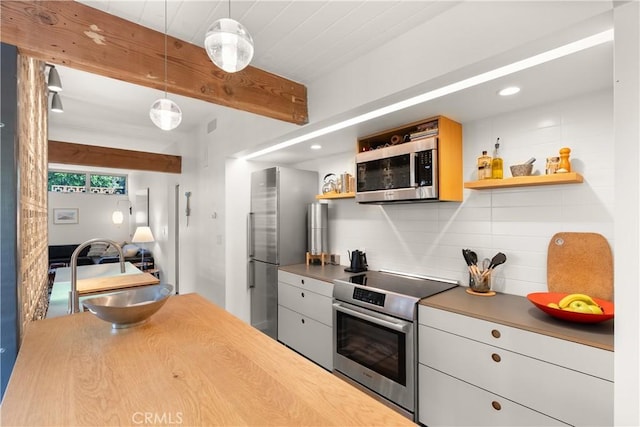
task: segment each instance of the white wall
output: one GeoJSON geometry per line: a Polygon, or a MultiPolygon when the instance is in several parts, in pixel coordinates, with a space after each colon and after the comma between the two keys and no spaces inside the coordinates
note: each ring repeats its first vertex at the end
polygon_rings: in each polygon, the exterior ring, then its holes
{"type": "Polygon", "coordinates": [[[640,293],[637,284],[640,273],[640,222],[640,173],[638,167],[640,163],[640,56],[640,2],[630,2],[615,9],[615,27],[614,108],[615,142],[614,146],[616,171],[615,176],[615,232],[616,236],[615,281],[616,326],[615,341],[615,425],[640,425],[640,310],[640,293]]]}
{"type": "MultiPolygon", "coordinates": [[[[499,136],[506,177],[510,176],[508,166],[536,156],[535,171],[544,173],[544,158],[556,154],[562,146],[572,147],[572,167],[586,178],[584,184],[489,190],[465,190],[463,203],[452,202],[386,205],[359,205],[353,199],[333,200],[329,202],[329,236],[331,252],[341,254],[341,264],[348,265],[347,251],[355,249],[366,250],[369,265],[372,270],[387,269],[454,279],[467,286],[468,279],[466,265],[461,254],[461,248],[473,248],[480,258],[491,257],[500,250],[507,255],[507,263],[495,270],[494,290],[519,295],[546,290],[546,265],[547,247],[553,233],[564,231],[589,231],[603,234],[613,248],[613,193],[614,175],[613,152],[604,148],[613,145],[612,90],[607,90],[544,106],[510,113],[463,124],[465,182],[476,179],[476,159],[482,150],[488,150],[499,136]]],[[[297,164],[298,168],[316,168],[322,172],[353,162],[353,156],[344,156],[342,163],[336,157],[297,164]]]]}
{"type": "MultiPolygon", "coordinates": [[[[119,242],[130,241],[131,236],[126,216],[123,225],[114,225],[111,218],[113,212],[116,208],[118,200],[128,200],[127,196],[93,194],[87,193],[62,193],[48,192],[48,208],[49,216],[48,221],[49,245],[79,244],[93,238],[106,238],[119,242]],[[53,210],[57,208],[77,208],[79,212],[78,224],[53,224],[53,210]]],[[[128,204],[123,201],[117,206],[126,214],[128,204]]]]}

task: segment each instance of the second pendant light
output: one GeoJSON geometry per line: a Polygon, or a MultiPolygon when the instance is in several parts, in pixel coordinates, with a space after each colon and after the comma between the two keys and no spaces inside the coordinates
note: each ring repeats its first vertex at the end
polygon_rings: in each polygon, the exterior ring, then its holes
{"type": "Polygon", "coordinates": [[[164,98],[157,99],[152,105],[149,114],[152,121],[156,126],[163,130],[172,130],[176,128],[180,125],[182,118],[182,112],[179,106],[173,101],[167,98],[167,0],[165,0],[164,9],[164,83],[164,98]]]}

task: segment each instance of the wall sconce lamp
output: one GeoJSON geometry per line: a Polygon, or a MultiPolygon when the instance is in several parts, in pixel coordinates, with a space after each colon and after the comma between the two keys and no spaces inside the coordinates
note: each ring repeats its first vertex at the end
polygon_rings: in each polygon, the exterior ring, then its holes
{"type": "Polygon", "coordinates": [[[53,94],[51,98],[51,111],[58,113],[63,113],[64,111],[62,103],[59,94],[62,90],[62,86],[60,77],[54,65],[49,64],[45,64],[45,67],[49,67],[49,71],[48,80],[47,86],[50,94],[53,94]]]}
{"type": "Polygon", "coordinates": [[[55,66],[48,64],[45,65],[50,68],[48,78],[48,87],[49,91],[57,93],[62,91],[62,86],[60,78],[55,66]]]}
{"type": "Polygon", "coordinates": [[[121,202],[127,202],[129,205],[129,215],[133,214],[132,213],[132,207],[131,202],[127,199],[122,199],[117,201],[116,209],[112,214],[112,222],[116,225],[120,225],[123,223],[124,219],[124,215],[122,211],[118,207],[121,202]]]}

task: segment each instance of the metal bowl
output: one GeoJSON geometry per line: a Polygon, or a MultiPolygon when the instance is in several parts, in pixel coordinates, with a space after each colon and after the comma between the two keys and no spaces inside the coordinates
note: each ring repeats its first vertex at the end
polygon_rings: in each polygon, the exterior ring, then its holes
{"type": "Polygon", "coordinates": [[[90,312],[99,318],[112,324],[112,328],[116,329],[127,328],[141,324],[145,322],[162,307],[173,291],[173,286],[168,284],[160,284],[133,289],[102,296],[85,299],[82,303],[90,312]]]}

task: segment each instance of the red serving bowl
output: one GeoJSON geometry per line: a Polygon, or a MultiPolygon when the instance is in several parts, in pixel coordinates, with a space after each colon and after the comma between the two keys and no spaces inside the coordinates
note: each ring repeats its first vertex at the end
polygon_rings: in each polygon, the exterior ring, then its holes
{"type": "Polygon", "coordinates": [[[576,312],[548,307],[549,303],[557,303],[569,293],[540,292],[528,294],[527,297],[537,308],[550,315],[557,318],[568,321],[582,323],[596,323],[608,320],[614,318],[614,306],[613,302],[596,298],[592,298],[603,310],[604,314],[596,314],[576,312]]]}

